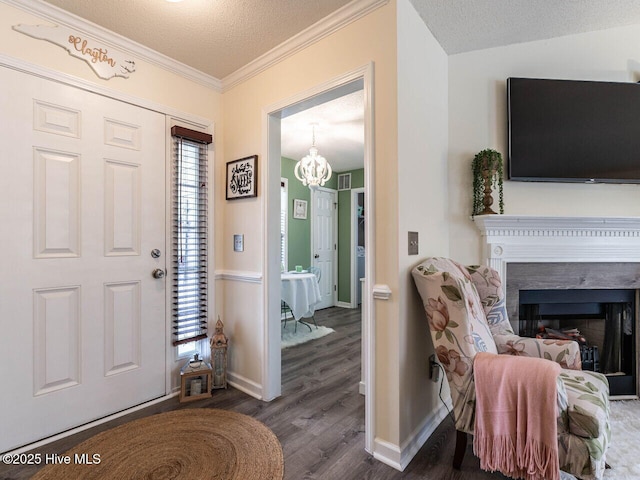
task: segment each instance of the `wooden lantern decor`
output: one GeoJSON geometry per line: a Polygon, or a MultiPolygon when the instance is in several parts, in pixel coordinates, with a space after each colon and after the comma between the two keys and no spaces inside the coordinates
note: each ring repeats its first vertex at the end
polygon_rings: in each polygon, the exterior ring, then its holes
{"type": "Polygon", "coordinates": [[[211,355],[211,360],[213,372],[212,388],[215,389],[227,388],[227,357],[228,339],[224,334],[223,330],[224,326],[219,317],[218,318],[215,329],[215,335],[210,339],[211,355]]]}
{"type": "Polygon", "coordinates": [[[501,154],[495,150],[485,149],[477,154],[474,159],[472,164],[473,176],[473,209],[472,216],[479,215],[493,214],[497,213],[490,208],[493,203],[492,192],[494,188],[498,187],[499,191],[499,212],[504,214],[503,188],[503,162],[501,154]]]}
{"type": "Polygon", "coordinates": [[[187,362],[180,372],[181,386],[179,402],[187,402],[211,397],[212,371],[211,366],[200,359],[198,354],[195,354],[193,359],[187,362]]]}

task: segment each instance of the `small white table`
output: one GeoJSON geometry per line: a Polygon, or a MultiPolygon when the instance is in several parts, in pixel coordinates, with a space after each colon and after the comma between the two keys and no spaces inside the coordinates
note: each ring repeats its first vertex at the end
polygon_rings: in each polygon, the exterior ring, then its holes
{"type": "Polygon", "coordinates": [[[304,317],[312,317],[315,311],[315,305],[321,301],[321,293],[317,278],[313,273],[283,273],[281,276],[281,297],[289,306],[296,321],[300,321],[304,317]]]}

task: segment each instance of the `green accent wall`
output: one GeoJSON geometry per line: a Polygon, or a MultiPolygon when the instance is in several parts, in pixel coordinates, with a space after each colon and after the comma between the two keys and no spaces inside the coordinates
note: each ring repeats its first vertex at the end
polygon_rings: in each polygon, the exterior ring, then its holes
{"type": "MultiPolygon", "coordinates": [[[[353,252],[351,252],[351,190],[338,191],[338,301],[349,303],[351,302],[351,259],[353,252]]],[[[364,169],[357,169],[338,173],[351,173],[351,188],[364,188],[364,169]]],[[[337,183],[337,174],[335,174],[336,181],[337,183]]]]}
{"type": "Polygon", "coordinates": [[[310,209],[310,191],[308,187],[303,185],[294,175],[294,168],[297,161],[283,157],[281,160],[281,177],[288,178],[288,264],[285,270],[293,270],[296,265],[302,265],[304,269],[310,266],[311,253],[310,249],[311,241],[310,232],[311,228],[310,209]],[[297,219],[293,218],[293,211],[294,199],[299,199],[307,201],[307,219],[297,219]]]}
{"type": "MultiPolygon", "coordinates": [[[[293,171],[297,161],[282,156],[281,161],[281,177],[288,179],[288,261],[287,270],[293,270],[296,265],[302,265],[304,269],[310,266],[311,256],[311,245],[310,190],[295,177],[293,171]],[[293,207],[294,199],[300,199],[308,202],[308,215],[306,220],[293,218],[293,207]]],[[[338,301],[347,303],[351,302],[350,292],[351,280],[351,190],[338,191],[338,276],[337,280],[338,290],[338,301]]],[[[364,168],[343,172],[334,172],[325,187],[337,190],[337,177],[339,173],[351,173],[351,188],[364,188],[364,168]]]]}

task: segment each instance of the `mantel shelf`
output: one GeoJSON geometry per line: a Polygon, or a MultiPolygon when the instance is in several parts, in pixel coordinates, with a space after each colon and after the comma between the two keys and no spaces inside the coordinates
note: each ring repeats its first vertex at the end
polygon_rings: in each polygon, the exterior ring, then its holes
{"type": "Polygon", "coordinates": [[[551,263],[558,262],[585,263],[601,262],[640,263],[640,217],[561,217],[539,216],[497,215],[477,216],[473,219],[482,236],[484,262],[498,271],[505,282],[508,263],[551,263]]]}
{"type": "Polygon", "coordinates": [[[474,216],[473,221],[483,236],[505,235],[510,236],[516,235],[521,236],[523,232],[528,232],[532,236],[540,235],[544,232],[564,232],[562,233],[575,232],[583,237],[587,231],[599,236],[604,232],[618,233],[622,236],[640,235],[640,217],[565,217],[543,216],[497,215],[474,216]]]}

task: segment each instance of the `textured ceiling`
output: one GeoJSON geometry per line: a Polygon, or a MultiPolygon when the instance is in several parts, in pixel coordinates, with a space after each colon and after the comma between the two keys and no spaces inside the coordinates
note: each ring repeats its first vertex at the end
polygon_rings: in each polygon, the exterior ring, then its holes
{"type": "MultiPolygon", "coordinates": [[[[43,0],[49,3],[115,32],[218,79],[223,78],[347,4],[350,0],[184,0],[175,4],[164,0],[43,0]]],[[[410,0],[426,24],[447,53],[451,54],[614,27],[640,23],[640,0],[410,0]]]]}
{"type": "Polygon", "coordinates": [[[221,79],[310,26],[349,2],[349,0],[186,0],[176,3],[160,0],[44,0],[47,2],[137,42],[216,78],[221,79]]]}
{"type": "Polygon", "coordinates": [[[425,23],[446,52],[452,54],[543,39],[640,23],[640,0],[410,0],[425,23]]]}

